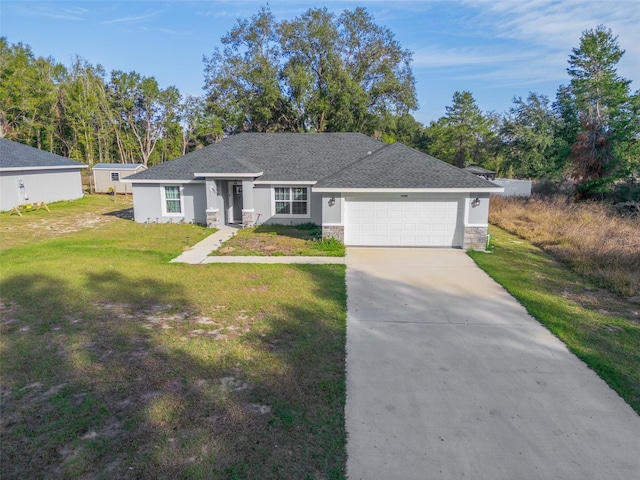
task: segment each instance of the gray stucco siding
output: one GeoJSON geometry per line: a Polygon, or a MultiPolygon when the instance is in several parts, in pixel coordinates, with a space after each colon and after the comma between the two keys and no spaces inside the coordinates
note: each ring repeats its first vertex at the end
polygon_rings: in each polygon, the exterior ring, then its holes
{"type": "Polygon", "coordinates": [[[467,200],[468,216],[466,223],[466,225],[488,225],[488,218],[490,198],[490,193],[477,193],[479,194],[470,193],[467,200]],[[477,198],[480,202],[474,206],[474,201],[477,198]]]}
{"type": "Polygon", "coordinates": [[[42,202],[49,203],[60,201],[74,200],[83,197],[82,181],[80,167],[61,170],[54,170],[10,171],[0,172],[0,211],[7,211],[19,204],[38,203],[42,202]],[[23,184],[23,188],[19,188],[19,182],[23,184]]]}
{"type": "Polygon", "coordinates": [[[273,188],[278,186],[293,187],[298,185],[259,184],[254,186],[253,193],[253,197],[256,220],[260,214],[258,223],[263,224],[281,224],[285,225],[307,223],[311,222],[321,226],[322,222],[322,194],[311,192],[311,185],[300,185],[308,188],[310,196],[309,199],[310,215],[303,217],[275,216],[273,205],[273,188]]]}
{"type": "Polygon", "coordinates": [[[323,193],[321,202],[322,214],[322,225],[343,225],[343,220],[342,216],[344,199],[342,198],[340,194],[323,193]]]}
{"type": "Polygon", "coordinates": [[[134,221],[141,223],[151,222],[168,223],[176,223],[180,222],[206,224],[206,191],[204,182],[198,182],[179,184],[168,182],[160,184],[133,183],[133,193],[134,221]],[[163,189],[169,185],[176,185],[180,187],[182,214],[166,214],[163,207],[164,198],[163,189]]]}

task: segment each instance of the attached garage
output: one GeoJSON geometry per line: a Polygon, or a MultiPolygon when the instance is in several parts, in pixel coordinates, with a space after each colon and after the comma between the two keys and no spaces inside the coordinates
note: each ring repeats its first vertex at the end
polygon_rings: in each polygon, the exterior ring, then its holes
{"type": "Polygon", "coordinates": [[[463,224],[464,198],[451,196],[427,195],[395,195],[365,197],[345,197],[345,244],[352,246],[405,246],[428,247],[461,247],[463,243],[464,228],[463,224]]]}

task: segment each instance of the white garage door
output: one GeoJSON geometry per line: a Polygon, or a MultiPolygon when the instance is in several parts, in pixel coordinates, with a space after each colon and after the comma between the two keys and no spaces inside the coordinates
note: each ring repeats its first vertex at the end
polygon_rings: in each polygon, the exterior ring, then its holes
{"type": "Polygon", "coordinates": [[[462,245],[462,229],[458,218],[462,207],[462,200],[458,198],[432,198],[386,199],[378,197],[369,199],[347,198],[345,204],[345,244],[353,246],[418,246],[449,247],[462,245]]]}

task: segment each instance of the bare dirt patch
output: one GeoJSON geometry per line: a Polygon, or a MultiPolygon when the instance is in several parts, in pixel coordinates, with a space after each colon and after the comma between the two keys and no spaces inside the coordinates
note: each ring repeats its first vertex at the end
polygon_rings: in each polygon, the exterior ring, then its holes
{"type": "Polygon", "coordinates": [[[27,212],[22,217],[10,216],[5,212],[1,213],[0,231],[2,235],[0,250],[29,243],[35,240],[61,237],[73,233],[85,230],[94,230],[107,223],[124,219],[129,220],[133,218],[132,198],[126,196],[118,199],[117,204],[105,197],[97,196],[79,200],[75,202],[61,202],[50,206],[51,213],[43,210],[35,212],[27,212]]]}

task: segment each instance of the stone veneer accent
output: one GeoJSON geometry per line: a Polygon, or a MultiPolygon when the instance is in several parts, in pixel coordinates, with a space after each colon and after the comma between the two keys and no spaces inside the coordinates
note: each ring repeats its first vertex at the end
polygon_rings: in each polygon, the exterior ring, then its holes
{"type": "Polygon", "coordinates": [[[344,226],[340,226],[336,225],[327,226],[323,225],[322,228],[322,239],[329,238],[335,238],[340,241],[344,243],[344,226]]]}
{"type": "Polygon", "coordinates": [[[484,251],[486,247],[488,227],[465,227],[464,234],[463,247],[465,250],[468,249],[480,250],[484,251]]]}
{"type": "Polygon", "coordinates": [[[248,228],[253,227],[255,223],[255,219],[254,210],[252,209],[250,210],[242,210],[242,222],[243,228],[248,228]]]}
{"type": "Polygon", "coordinates": [[[207,209],[206,212],[206,223],[208,228],[219,228],[220,224],[219,219],[219,209],[207,209]]]}

